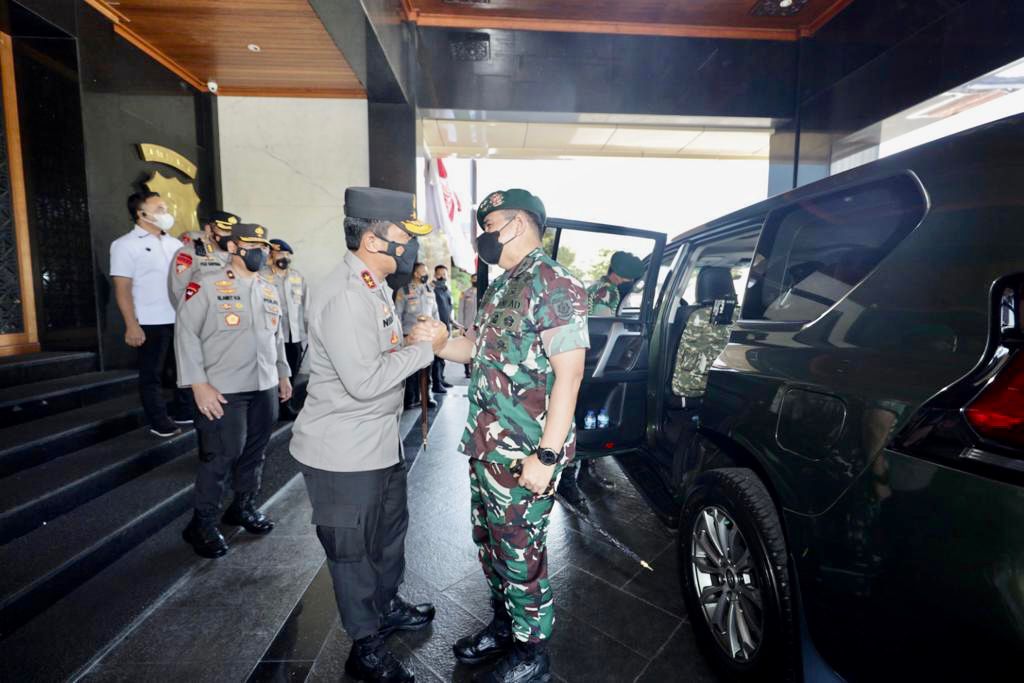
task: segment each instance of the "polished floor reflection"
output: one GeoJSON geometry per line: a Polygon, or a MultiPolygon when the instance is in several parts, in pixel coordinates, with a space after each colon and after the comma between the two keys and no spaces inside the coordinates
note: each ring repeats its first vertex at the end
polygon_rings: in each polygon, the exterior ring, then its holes
{"type": "MultiPolygon", "coordinates": [[[[339,623],[323,555],[309,522],[310,508],[301,479],[296,477],[266,508],[280,522],[274,533],[263,539],[239,537],[226,559],[200,564],[91,669],[86,680],[297,681],[345,681],[343,666],[350,644],[339,623]]],[[[556,506],[550,532],[550,558],[557,613],[556,631],[550,646],[558,681],[715,681],[697,652],[680,596],[673,534],[663,527],[612,461],[600,465],[618,487],[610,492],[589,491],[593,516],[655,566],[654,574],[644,571],[599,538],[593,531],[556,506]]],[[[474,670],[457,664],[450,651],[453,641],[480,627],[489,616],[486,588],[469,534],[467,460],[456,451],[466,413],[465,388],[455,386],[432,417],[429,445],[414,458],[409,479],[410,529],[407,542],[408,572],[403,594],[413,601],[430,600],[437,606],[437,618],[429,630],[393,635],[390,645],[422,681],[469,681],[474,670]]],[[[407,415],[403,425],[418,434],[418,421],[407,415]]]]}

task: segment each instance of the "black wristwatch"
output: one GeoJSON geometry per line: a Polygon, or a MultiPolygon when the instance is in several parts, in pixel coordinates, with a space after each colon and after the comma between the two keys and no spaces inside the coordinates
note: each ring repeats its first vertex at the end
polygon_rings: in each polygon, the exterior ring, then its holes
{"type": "Polygon", "coordinates": [[[547,466],[552,466],[557,464],[561,457],[560,453],[548,448],[541,447],[537,451],[537,456],[541,463],[547,466]]]}

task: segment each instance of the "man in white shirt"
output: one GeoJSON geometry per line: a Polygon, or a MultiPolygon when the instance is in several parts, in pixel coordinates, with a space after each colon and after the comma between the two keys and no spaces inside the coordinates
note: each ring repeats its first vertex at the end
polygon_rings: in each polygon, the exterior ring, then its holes
{"type": "Polygon", "coordinates": [[[177,419],[171,419],[162,392],[162,376],[173,339],[175,311],[167,295],[168,273],[175,254],[182,246],[181,242],[168,234],[175,220],[158,192],[133,193],[127,200],[127,207],[135,225],[130,232],[114,241],[110,247],[110,272],[114,285],[117,304],[126,326],[125,341],[130,347],[139,348],[139,393],[152,434],[165,438],[180,433],[178,424],[191,424],[193,404],[190,392],[179,389],[176,399],[177,419]]]}

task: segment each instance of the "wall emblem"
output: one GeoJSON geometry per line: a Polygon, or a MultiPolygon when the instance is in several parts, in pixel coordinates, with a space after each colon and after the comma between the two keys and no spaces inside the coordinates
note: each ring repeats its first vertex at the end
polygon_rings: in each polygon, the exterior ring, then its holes
{"type": "MultiPolygon", "coordinates": [[[[160,194],[167,204],[169,211],[175,216],[175,224],[172,233],[176,236],[188,232],[200,230],[197,212],[201,200],[192,182],[182,182],[177,176],[166,177],[156,170],[144,184],[149,190],[160,194]]],[[[162,164],[173,168],[191,181],[196,178],[197,166],[177,152],[162,146],[148,143],[138,144],[140,157],[145,161],[162,164]]]]}

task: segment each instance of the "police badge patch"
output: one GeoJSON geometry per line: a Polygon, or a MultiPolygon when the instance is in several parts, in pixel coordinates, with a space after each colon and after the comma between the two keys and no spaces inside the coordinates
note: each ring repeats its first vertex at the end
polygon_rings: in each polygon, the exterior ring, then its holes
{"type": "Polygon", "coordinates": [[[185,301],[187,301],[195,295],[200,289],[200,285],[193,281],[188,284],[186,288],[185,295],[185,301]]]}
{"type": "Polygon", "coordinates": [[[176,258],[175,265],[175,269],[176,273],[180,274],[190,267],[193,261],[192,257],[188,254],[184,253],[179,253],[176,258]]]}

